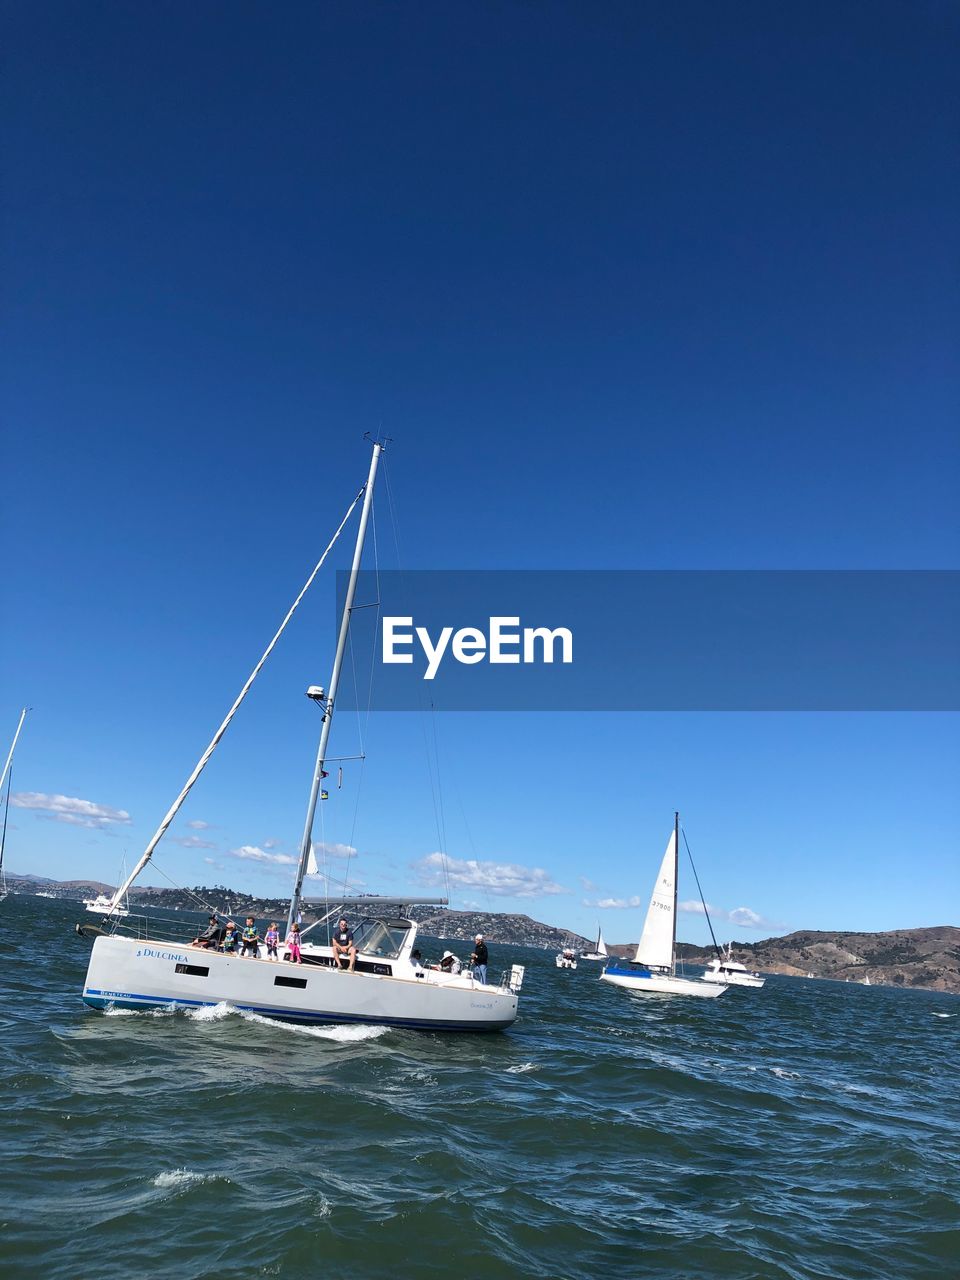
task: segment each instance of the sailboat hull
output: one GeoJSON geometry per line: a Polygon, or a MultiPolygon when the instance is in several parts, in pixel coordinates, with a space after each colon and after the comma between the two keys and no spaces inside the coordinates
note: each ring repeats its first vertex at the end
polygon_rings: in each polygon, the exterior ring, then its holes
{"type": "Polygon", "coordinates": [[[235,957],[177,944],[149,943],[121,936],[101,936],[94,941],[83,991],[83,1001],[93,1008],[148,1009],[162,1007],[193,1009],[225,1003],[239,1010],[295,1023],[362,1023],[427,1029],[492,1031],[508,1028],[517,1018],[518,997],[506,987],[485,986],[465,977],[452,980],[431,972],[419,979],[372,973],[347,973],[320,966],[235,957]]]}
{"type": "Polygon", "coordinates": [[[608,968],[601,975],[601,979],[615,985],[641,994],[662,995],[684,995],[702,998],[716,998],[728,988],[724,986],[705,984],[701,981],[681,978],[671,974],[663,974],[641,970],[624,970],[608,968]]]}

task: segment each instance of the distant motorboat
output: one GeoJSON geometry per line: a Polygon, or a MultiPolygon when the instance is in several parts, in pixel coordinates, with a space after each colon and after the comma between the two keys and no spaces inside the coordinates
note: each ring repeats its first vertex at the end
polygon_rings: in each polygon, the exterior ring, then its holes
{"type": "Polygon", "coordinates": [[[732,942],[729,942],[726,954],[722,952],[711,961],[702,977],[703,982],[718,983],[725,983],[730,985],[753,988],[763,988],[765,980],[757,973],[748,971],[745,966],[732,959],[732,942]]]}
{"type": "Polygon", "coordinates": [[[56,900],[57,895],[53,893],[44,891],[37,891],[33,896],[41,898],[52,899],[56,900]]]}
{"type": "Polygon", "coordinates": [[[598,923],[598,937],[593,951],[581,954],[580,959],[587,961],[603,961],[608,959],[608,952],[602,937],[602,932],[598,923]]]}
{"type": "Polygon", "coordinates": [[[679,829],[679,815],[675,813],[675,825],[663,857],[646,916],[643,931],[632,966],[622,968],[617,964],[609,965],[600,976],[602,980],[641,994],[674,994],[708,998],[718,997],[728,989],[726,985],[705,983],[702,979],[689,979],[676,975],[676,929],[679,829]]]}
{"type": "Polygon", "coordinates": [[[126,918],[130,913],[126,906],[113,906],[111,896],[101,892],[96,898],[83,900],[83,904],[87,911],[103,915],[113,915],[126,918]]]}
{"type": "Polygon", "coordinates": [[[556,954],[555,961],[557,968],[577,970],[577,954],[571,949],[568,948],[556,954]]]}

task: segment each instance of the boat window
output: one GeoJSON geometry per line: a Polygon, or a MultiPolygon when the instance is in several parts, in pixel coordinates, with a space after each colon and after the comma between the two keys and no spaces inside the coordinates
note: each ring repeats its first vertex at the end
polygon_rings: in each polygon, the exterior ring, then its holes
{"type": "Polygon", "coordinates": [[[175,967],[175,972],[179,974],[208,977],[209,973],[209,966],[201,966],[184,963],[178,963],[175,967]]]}
{"type": "Polygon", "coordinates": [[[274,980],[274,985],[278,986],[305,989],[307,986],[307,980],[305,979],[282,976],[277,976],[274,980]]]}
{"type": "Polygon", "coordinates": [[[358,952],[389,958],[397,957],[410,929],[409,925],[398,921],[390,922],[368,918],[363,920],[354,930],[354,937],[358,952]]]}

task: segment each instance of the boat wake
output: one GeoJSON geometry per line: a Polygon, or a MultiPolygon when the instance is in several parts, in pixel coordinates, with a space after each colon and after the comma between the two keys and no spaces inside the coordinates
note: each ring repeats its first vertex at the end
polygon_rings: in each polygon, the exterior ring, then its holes
{"type": "MultiPolygon", "coordinates": [[[[382,1025],[350,1024],[338,1024],[322,1027],[291,1023],[243,1011],[234,1010],[229,1006],[225,1006],[227,1013],[236,1013],[245,1021],[256,1023],[268,1027],[272,1030],[280,1029],[290,1032],[341,1043],[352,1043],[378,1039],[389,1031],[389,1027],[382,1025]]],[[[219,1005],[213,1007],[219,1009],[219,1005]]]]}
{"type": "Polygon", "coordinates": [[[106,1017],[144,1017],[165,1018],[181,1015],[194,1022],[205,1023],[217,1023],[233,1017],[263,1026],[275,1031],[280,1030],[340,1043],[353,1043],[378,1039],[391,1029],[386,1025],[348,1024],[336,1024],[325,1026],[313,1026],[293,1023],[273,1018],[269,1018],[244,1010],[239,1009],[227,1002],[220,1002],[216,1004],[183,1011],[172,1005],[167,1007],[151,1009],[136,1009],[108,1007],[102,1011],[106,1017]]]}

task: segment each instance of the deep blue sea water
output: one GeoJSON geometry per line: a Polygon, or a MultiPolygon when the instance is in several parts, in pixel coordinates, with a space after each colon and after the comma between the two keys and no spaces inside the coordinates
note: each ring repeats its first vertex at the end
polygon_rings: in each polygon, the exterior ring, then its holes
{"type": "Polygon", "coordinates": [[[508,1033],[472,1036],[362,1028],[296,1028],[218,1009],[189,1014],[98,1014],[79,1001],[89,945],[71,933],[79,910],[63,902],[13,896],[0,906],[0,1092],[0,1272],[8,1278],[147,1277],[392,1277],[461,1280],[477,1277],[902,1280],[960,1277],[960,997],[774,977],[761,992],[731,990],[719,1000],[642,999],[598,982],[599,965],[559,972],[546,952],[492,947],[493,970],[517,959],[528,965],[519,1023],[508,1033]]]}

